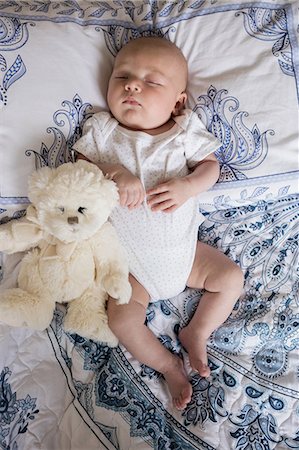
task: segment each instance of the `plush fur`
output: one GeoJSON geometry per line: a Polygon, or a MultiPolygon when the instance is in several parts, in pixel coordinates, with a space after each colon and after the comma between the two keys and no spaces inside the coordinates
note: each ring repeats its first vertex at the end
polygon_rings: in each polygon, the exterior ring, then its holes
{"type": "Polygon", "coordinates": [[[117,345],[117,339],[107,325],[106,302],[109,294],[120,304],[128,303],[131,295],[131,287],[128,281],[128,266],[124,252],[118,240],[115,230],[107,220],[118,199],[117,187],[113,181],[106,179],[102,173],[95,165],[82,160],[75,163],[64,164],[55,169],[45,167],[32,174],[29,180],[29,198],[31,203],[24,218],[12,221],[0,226],[0,251],[11,253],[29,250],[22,259],[18,281],[18,288],[4,290],[0,294],[0,320],[12,326],[21,327],[28,327],[39,330],[46,329],[51,322],[56,302],[69,304],[64,324],[66,331],[75,332],[84,337],[107,343],[110,347],[117,345]]]}

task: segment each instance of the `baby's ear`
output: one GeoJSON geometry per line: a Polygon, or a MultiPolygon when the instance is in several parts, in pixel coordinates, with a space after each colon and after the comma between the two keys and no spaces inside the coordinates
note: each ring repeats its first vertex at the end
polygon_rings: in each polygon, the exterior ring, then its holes
{"type": "Polygon", "coordinates": [[[172,112],[172,115],[175,116],[179,115],[184,108],[187,100],[187,96],[186,92],[182,92],[179,96],[176,103],[174,108],[172,112]]]}
{"type": "Polygon", "coordinates": [[[39,202],[40,198],[44,196],[48,186],[53,176],[53,171],[50,167],[45,166],[32,173],[29,178],[28,183],[28,196],[30,201],[35,204],[39,202]]]}

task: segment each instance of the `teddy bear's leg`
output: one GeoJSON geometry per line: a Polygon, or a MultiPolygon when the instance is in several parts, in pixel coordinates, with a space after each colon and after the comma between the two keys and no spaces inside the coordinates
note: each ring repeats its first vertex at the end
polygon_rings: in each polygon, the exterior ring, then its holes
{"type": "Polygon", "coordinates": [[[51,322],[55,306],[55,302],[46,299],[42,299],[19,288],[15,288],[13,289],[7,289],[0,293],[0,321],[1,321],[11,326],[18,327],[26,327],[38,330],[43,330],[47,328],[51,322]]]}
{"type": "Polygon", "coordinates": [[[125,304],[129,303],[132,294],[132,290],[131,285],[128,280],[128,276],[123,274],[119,271],[112,271],[103,278],[102,282],[105,289],[112,298],[116,299],[117,304],[125,304]]]}
{"type": "Polygon", "coordinates": [[[65,330],[69,332],[74,332],[85,338],[106,343],[109,347],[114,347],[118,345],[118,340],[109,328],[106,307],[107,294],[103,291],[99,289],[95,290],[91,289],[86,291],[85,291],[81,297],[72,301],[68,304],[68,308],[64,324],[65,330]]]}

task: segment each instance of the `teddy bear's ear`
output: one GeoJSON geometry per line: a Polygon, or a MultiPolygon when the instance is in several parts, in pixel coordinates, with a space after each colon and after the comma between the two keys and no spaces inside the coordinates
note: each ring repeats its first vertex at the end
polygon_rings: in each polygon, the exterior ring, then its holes
{"type": "Polygon", "coordinates": [[[97,165],[86,160],[80,159],[73,164],[74,168],[75,167],[82,169],[87,172],[94,173],[98,178],[103,179],[104,177],[104,175],[97,165]]]}
{"type": "Polygon", "coordinates": [[[28,196],[30,201],[35,204],[39,202],[39,201],[45,194],[46,187],[48,186],[53,175],[53,171],[50,167],[45,166],[32,173],[29,178],[28,183],[28,196]]]}
{"type": "Polygon", "coordinates": [[[115,182],[111,180],[107,179],[103,176],[100,182],[100,191],[103,199],[108,203],[111,208],[111,209],[118,204],[119,200],[119,195],[117,186],[115,182]]]}
{"type": "Polygon", "coordinates": [[[90,171],[97,171],[98,169],[96,165],[95,164],[83,159],[78,159],[73,165],[84,169],[90,171]]]}

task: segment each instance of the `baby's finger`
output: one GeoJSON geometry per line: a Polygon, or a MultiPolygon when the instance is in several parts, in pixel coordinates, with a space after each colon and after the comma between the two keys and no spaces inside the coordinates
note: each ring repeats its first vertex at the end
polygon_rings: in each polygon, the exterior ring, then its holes
{"type": "Polygon", "coordinates": [[[176,205],[173,205],[170,207],[163,210],[164,213],[169,213],[174,212],[177,208],[178,210],[178,205],[174,204],[176,205]]]}
{"type": "Polygon", "coordinates": [[[127,197],[126,206],[130,208],[134,205],[135,205],[136,201],[136,197],[138,200],[138,194],[137,196],[135,191],[128,191],[127,197]]]}
{"type": "Polygon", "coordinates": [[[153,212],[162,211],[166,210],[174,206],[173,200],[169,199],[169,200],[164,201],[151,207],[151,209],[153,212]]]}
{"type": "Polygon", "coordinates": [[[138,208],[141,204],[143,200],[143,197],[142,192],[136,192],[134,196],[134,198],[130,204],[128,205],[129,209],[133,209],[138,208]]]}
{"type": "Polygon", "coordinates": [[[125,190],[120,190],[119,193],[119,202],[121,206],[126,206],[127,202],[127,191],[125,190]]]}
{"type": "Polygon", "coordinates": [[[165,192],[165,193],[156,194],[151,196],[147,201],[148,205],[151,207],[153,206],[169,200],[171,200],[169,192],[165,192]]]}
{"type": "Polygon", "coordinates": [[[150,196],[163,193],[168,191],[168,188],[167,183],[163,183],[163,184],[158,185],[153,188],[150,189],[146,192],[147,196],[150,196]]]}
{"type": "Polygon", "coordinates": [[[145,198],[145,193],[142,189],[142,191],[140,191],[140,193],[138,201],[136,205],[136,207],[140,207],[143,202],[145,198]]]}

